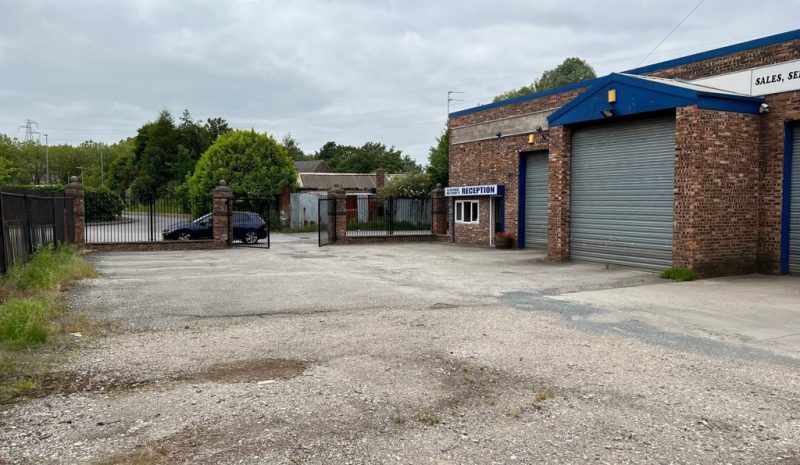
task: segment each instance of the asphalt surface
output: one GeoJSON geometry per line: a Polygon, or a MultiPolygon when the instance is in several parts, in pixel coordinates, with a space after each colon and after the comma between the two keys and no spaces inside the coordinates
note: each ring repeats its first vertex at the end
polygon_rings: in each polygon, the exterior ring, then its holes
{"type": "Polygon", "coordinates": [[[316,235],[274,235],[272,249],[97,254],[89,257],[102,275],[69,288],[69,309],[112,324],[113,331],[102,336],[79,335],[52,378],[57,380],[48,396],[0,408],[0,463],[71,464],[436,464],[597,463],[618,464],[800,464],[800,375],[797,346],[798,278],[750,276],[684,283],[665,282],[650,272],[544,261],[542,252],[470,248],[431,243],[316,247],[316,235]]]}
{"type": "Polygon", "coordinates": [[[98,223],[87,223],[86,228],[86,243],[114,243],[163,241],[162,231],[172,225],[181,223],[192,222],[192,216],[184,214],[167,215],[163,214],[156,214],[151,217],[145,213],[126,213],[119,219],[114,221],[98,223]]]}
{"type": "Polygon", "coordinates": [[[134,327],[178,327],[207,320],[222,321],[284,313],[320,313],[345,310],[462,307],[503,304],[515,308],[559,309],[568,322],[589,329],[608,329],[653,342],[671,334],[765,350],[781,355],[800,357],[800,277],[753,275],[678,283],[666,281],[649,272],[617,267],[610,269],[592,264],[547,262],[544,252],[460,247],[431,243],[384,245],[318,247],[316,233],[286,235],[272,233],[272,249],[239,249],[199,252],[111,253],[94,256],[91,260],[107,279],[95,284],[91,293],[77,293],[73,306],[87,309],[94,317],[134,327]]]}

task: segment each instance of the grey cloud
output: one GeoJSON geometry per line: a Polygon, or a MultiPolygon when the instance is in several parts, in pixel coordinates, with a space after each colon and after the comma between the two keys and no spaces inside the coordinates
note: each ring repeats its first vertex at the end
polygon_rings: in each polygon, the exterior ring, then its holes
{"type": "MultiPolygon", "coordinates": [[[[453,110],[491,101],[493,95],[529,82],[570,55],[586,58],[602,73],[631,68],[696,4],[696,0],[656,1],[420,1],[192,1],[166,2],[155,0],[102,1],[76,0],[54,1],[6,0],[0,22],[0,131],[17,136],[16,127],[27,118],[36,119],[51,135],[51,141],[74,143],[91,138],[110,142],[135,134],[135,129],[165,106],[176,114],[188,107],[196,117],[222,116],[238,127],[267,131],[278,136],[290,131],[306,151],[313,151],[329,140],[355,144],[375,140],[394,145],[422,161],[445,123],[446,90],[465,90],[464,102],[454,102],[453,110]]],[[[797,11],[798,1],[766,2],[707,0],[648,63],[795,28],[791,13],[797,11]]]]}

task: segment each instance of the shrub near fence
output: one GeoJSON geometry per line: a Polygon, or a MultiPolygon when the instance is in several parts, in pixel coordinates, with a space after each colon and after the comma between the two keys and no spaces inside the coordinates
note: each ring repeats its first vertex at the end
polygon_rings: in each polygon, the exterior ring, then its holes
{"type": "Polygon", "coordinates": [[[85,190],[86,209],[85,213],[87,222],[96,222],[111,221],[119,217],[122,213],[125,207],[125,203],[121,196],[105,188],[87,188],[85,190]]]}

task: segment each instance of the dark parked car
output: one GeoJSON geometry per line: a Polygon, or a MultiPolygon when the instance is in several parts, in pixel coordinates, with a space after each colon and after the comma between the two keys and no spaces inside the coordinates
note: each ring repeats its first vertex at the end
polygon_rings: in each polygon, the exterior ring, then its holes
{"type": "MultiPolygon", "coordinates": [[[[239,240],[248,244],[253,244],[257,243],[259,239],[267,238],[268,226],[264,220],[255,212],[240,212],[236,211],[232,213],[233,229],[233,240],[239,240]]],[[[200,217],[189,223],[179,223],[171,225],[162,231],[163,238],[166,240],[182,240],[211,239],[213,235],[213,221],[212,214],[210,213],[200,217]]]]}

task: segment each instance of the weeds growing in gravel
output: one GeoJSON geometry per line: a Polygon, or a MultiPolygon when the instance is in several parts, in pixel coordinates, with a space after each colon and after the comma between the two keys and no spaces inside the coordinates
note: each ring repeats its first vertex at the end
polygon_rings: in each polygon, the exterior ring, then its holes
{"type": "Polygon", "coordinates": [[[92,276],[96,274],[91,266],[70,247],[61,245],[44,247],[36,253],[28,263],[12,267],[7,274],[0,282],[2,301],[0,305],[0,341],[7,349],[18,350],[37,346],[43,344],[52,330],[55,318],[62,314],[58,293],[62,285],[71,280],[92,276]]]}
{"type": "Polygon", "coordinates": [[[19,396],[29,394],[40,389],[37,376],[41,375],[43,362],[35,359],[35,353],[23,350],[37,347],[45,343],[50,335],[77,327],[88,327],[86,322],[76,317],[65,318],[59,292],[62,286],[72,280],[94,276],[96,271],[70,246],[46,246],[37,251],[28,263],[14,266],[0,280],[0,403],[6,403],[19,396]]]}
{"type": "Polygon", "coordinates": [[[694,272],[691,268],[681,267],[670,267],[661,273],[660,276],[661,278],[673,280],[678,282],[689,281],[694,280],[694,272]]]}

